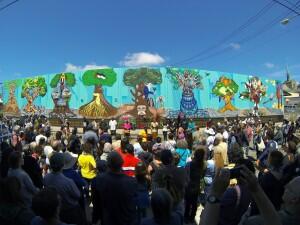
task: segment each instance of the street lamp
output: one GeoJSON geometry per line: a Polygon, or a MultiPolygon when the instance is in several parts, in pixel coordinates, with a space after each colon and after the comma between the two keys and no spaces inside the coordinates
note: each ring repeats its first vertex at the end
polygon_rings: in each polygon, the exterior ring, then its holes
{"type": "Polygon", "coordinates": [[[294,16],[289,18],[283,18],[285,19],[281,20],[281,24],[283,25],[287,25],[290,21],[291,20],[300,15],[298,15],[298,14],[294,16]]]}

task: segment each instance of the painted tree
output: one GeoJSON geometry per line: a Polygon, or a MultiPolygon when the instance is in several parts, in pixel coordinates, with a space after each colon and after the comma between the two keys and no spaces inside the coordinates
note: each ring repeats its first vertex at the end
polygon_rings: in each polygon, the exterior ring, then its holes
{"type": "Polygon", "coordinates": [[[175,89],[182,88],[182,97],[180,103],[180,111],[189,114],[197,113],[196,112],[198,109],[197,102],[194,96],[193,90],[197,88],[202,89],[203,89],[203,85],[201,81],[202,80],[202,76],[200,75],[198,70],[179,69],[177,68],[167,68],[167,72],[170,76],[171,82],[172,82],[175,89]]]}
{"type": "Polygon", "coordinates": [[[3,112],[5,113],[17,115],[20,115],[20,110],[18,106],[17,101],[15,94],[16,88],[22,85],[22,79],[18,79],[16,80],[8,81],[4,82],[4,88],[8,90],[9,90],[9,94],[7,103],[4,105],[3,112]]]}
{"type": "Polygon", "coordinates": [[[235,111],[237,109],[232,105],[231,101],[233,97],[237,92],[239,87],[235,82],[235,81],[229,78],[222,76],[216,83],[213,88],[212,90],[213,94],[217,95],[218,96],[224,100],[225,104],[225,106],[218,110],[222,113],[229,110],[231,111],[235,111]]]}
{"type": "Polygon", "coordinates": [[[69,88],[75,86],[76,82],[75,75],[72,73],[59,73],[61,74],[56,74],[53,78],[50,83],[51,88],[55,88],[54,89],[52,93],[52,97],[54,104],[54,108],[52,112],[53,113],[66,115],[67,114],[76,115],[70,110],[69,106],[69,102],[71,98],[71,93],[69,88]]]}
{"type": "Polygon", "coordinates": [[[84,73],[82,79],[84,85],[89,86],[95,86],[92,101],[86,104],[81,106],[79,110],[79,114],[85,117],[93,118],[104,117],[111,117],[117,113],[117,109],[110,104],[105,98],[103,94],[102,85],[108,86],[112,86],[116,81],[116,74],[113,69],[109,68],[105,69],[101,69],[89,70],[84,73]]]}
{"type": "Polygon", "coordinates": [[[34,104],[35,99],[40,96],[45,96],[47,92],[47,87],[46,82],[44,77],[33,77],[35,78],[31,78],[25,79],[25,80],[22,86],[22,91],[21,96],[22,98],[26,98],[27,102],[26,106],[24,107],[24,111],[28,113],[32,113],[36,112],[36,108],[34,104]]]}
{"type": "Polygon", "coordinates": [[[244,92],[240,93],[240,98],[243,99],[247,99],[253,102],[254,104],[254,108],[253,113],[257,116],[259,104],[261,100],[261,98],[265,96],[266,94],[266,87],[258,77],[252,77],[245,83],[245,87],[246,89],[244,92]]]}
{"type": "Polygon", "coordinates": [[[140,68],[136,69],[129,69],[125,72],[123,77],[123,81],[125,85],[134,88],[129,90],[132,96],[132,102],[133,100],[135,106],[134,108],[130,113],[136,116],[148,116],[146,117],[152,116],[152,114],[149,109],[149,93],[150,93],[148,89],[147,84],[151,84],[153,85],[160,84],[162,81],[162,75],[160,71],[161,70],[156,69],[144,68],[140,68]]]}

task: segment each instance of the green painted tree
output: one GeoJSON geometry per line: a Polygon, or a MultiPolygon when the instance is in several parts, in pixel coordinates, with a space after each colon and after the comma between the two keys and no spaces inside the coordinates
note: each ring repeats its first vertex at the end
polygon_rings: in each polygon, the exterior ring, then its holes
{"type": "Polygon", "coordinates": [[[224,100],[225,104],[219,111],[219,112],[223,112],[222,113],[229,110],[231,111],[235,111],[237,109],[232,105],[231,101],[233,97],[237,92],[239,87],[235,82],[235,81],[229,78],[222,76],[216,83],[213,88],[212,90],[213,94],[217,95],[218,96],[224,100]]]}
{"type": "Polygon", "coordinates": [[[15,93],[16,88],[22,85],[22,79],[16,79],[18,80],[6,81],[4,83],[4,88],[8,90],[9,90],[9,95],[7,103],[4,105],[3,112],[8,114],[12,114],[17,116],[20,115],[20,110],[18,106],[16,98],[15,93]]]}
{"type": "Polygon", "coordinates": [[[50,83],[51,88],[55,88],[54,89],[52,93],[52,97],[54,104],[54,108],[52,112],[52,113],[57,114],[65,114],[63,115],[70,114],[74,116],[76,115],[70,110],[69,106],[69,102],[71,98],[71,93],[69,88],[75,86],[76,82],[75,75],[72,73],[59,73],[61,74],[56,74],[52,79],[50,83]]]}
{"type": "Polygon", "coordinates": [[[144,95],[144,91],[146,83],[150,83],[154,85],[159,84],[162,82],[162,75],[160,71],[161,70],[156,69],[144,68],[141,68],[137,69],[129,69],[125,72],[123,77],[123,81],[125,85],[134,88],[130,90],[132,96],[132,100],[135,104],[135,108],[132,110],[131,114],[135,115],[135,116],[144,114],[145,112],[145,116],[151,116],[152,114],[149,110],[149,106],[154,106],[154,104],[150,102],[154,99],[148,99],[148,97],[144,95]],[[143,108],[144,111],[139,110],[139,108],[143,108]],[[138,106],[144,106],[142,107],[137,108],[139,107],[138,106]]]}
{"type": "Polygon", "coordinates": [[[89,70],[84,73],[82,79],[84,85],[89,86],[95,86],[92,101],[84,105],[79,108],[79,114],[85,117],[93,118],[106,117],[111,117],[117,113],[117,109],[110,104],[105,98],[103,94],[102,85],[108,86],[112,86],[116,81],[117,76],[114,70],[110,68],[105,69],[101,69],[89,70]]]}
{"type": "Polygon", "coordinates": [[[23,84],[22,87],[22,91],[21,96],[22,98],[26,98],[27,102],[26,106],[24,107],[24,111],[28,113],[32,113],[36,112],[36,108],[34,104],[34,100],[39,96],[45,96],[47,92],[47,87],[46,82],[44,77],[43,77],[37,76],[39,77],[29,78],[25,79],[23,84]]]}

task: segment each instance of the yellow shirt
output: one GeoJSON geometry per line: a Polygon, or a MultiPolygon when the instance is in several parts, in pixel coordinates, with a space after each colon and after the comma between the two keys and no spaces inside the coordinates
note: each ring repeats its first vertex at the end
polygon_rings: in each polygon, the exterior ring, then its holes
{"type": "Polygon", "coordinates": [[[142,138],[142,142],[146,142],[147,140],[147,134],[143,128],[141,131],[140,129],[139,135],[142,136],[143,140],[142,138]]]}
{"type": "Polygon", "coordinates": [[[83,178],[92,179],[96,177],[96,163],[94,158],[93,155],[89,154],[86,154],[84,153],[80,155],[78,159],[78,163],[81,169],[81,174],[83,178]]]}

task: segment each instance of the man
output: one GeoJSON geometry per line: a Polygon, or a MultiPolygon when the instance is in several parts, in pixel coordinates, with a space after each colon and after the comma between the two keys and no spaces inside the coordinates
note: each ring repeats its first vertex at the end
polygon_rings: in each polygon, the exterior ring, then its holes
{"type": "Polygon", "coordinates": [[[45,187],[52,187],[56,189],[61,198],[60,217],[62,221],[66,223],[77,224],[85,224],[85,217],[83,212],[79,204],[80,196],[80,192],[73,180],[70,179],[64,176],[62,172],[64,165],[65,158],[63,153],[54,153],[50,158],[50,165],[52,172],[48,174],[44,177],[44,183],[45,187]]]}
{"type": "Polygon", "coordinates": [[[84,133],[82,138],[82,142],[85,143],[89,140],[91,142],[95,143],[95,144],[99,142],[99,139],[95,131],[94,132],[94,128],[92,124],[89,124],[86,129],[85,133],[84,133]]]}
{"type": "Polygon", "coordinates": [[[97,223],[100,219],[102,225],[131,225],[135,224],[136,218],[136,212],[135,197],[137,190],[137,183],[135,179],[122,173],[123,158],[116,152],[112,152],[108,155],[107,164],[108,168],[108,172],[103,173],[98,175],[92,188],[93,192],[92,199],[94,208],[93,209],[93,223],[97,223]]]}
{"type": "Polygon", "coordinates": [[[40,128],[39,131],[39,136],[38,134],[35,138],[36,143],[39,145],[40,139],[42,138],[46,139],[44,140],[47,141],[47,137],[45,136],[45,132],[43,128],[40,128]]]}
{"type": "Polygon", "coordinates": [[[109,134],[107,129],[104,129],[102,133],[100,135],[99,141],[104,141],[104,143],[108,143],[112,144],[112,136],[109,134]]]}
{"type": "Polygon", "coordinates": [[[112,136],[115,136],[116,135],[117,121],[116,122],[115,118],[112,118],[109,122],[110,132],[112,136]]]}

